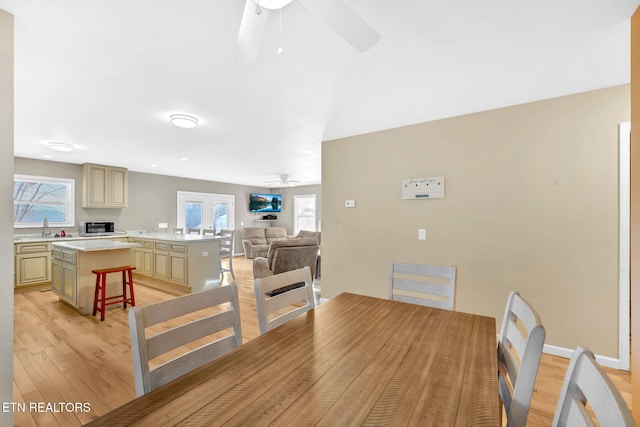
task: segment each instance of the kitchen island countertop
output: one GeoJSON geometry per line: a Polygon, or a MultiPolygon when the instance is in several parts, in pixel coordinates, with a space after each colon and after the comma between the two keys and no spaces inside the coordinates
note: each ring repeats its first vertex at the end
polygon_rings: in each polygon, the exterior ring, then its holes
{"type": "Polygon", "coordinates": [[[138,243],[126,242],[116,240],[100,239],[94,240],[79,240],[63,242],[56,241],[52,243],[52,246],[84,252],[111,250],[125,249],[132,248],[141,246],[138,243]]]}
{"type": "Polygon", "coordinates": [[[167,233],[155,232],[150,232],[134,233],[130,232],[127,237],[133,238],[146,239],[159,240],[190,243],[188,242],[198,242],[215,240],[219,240],[220,236],[208,235],[184,234],[167,233]]]}

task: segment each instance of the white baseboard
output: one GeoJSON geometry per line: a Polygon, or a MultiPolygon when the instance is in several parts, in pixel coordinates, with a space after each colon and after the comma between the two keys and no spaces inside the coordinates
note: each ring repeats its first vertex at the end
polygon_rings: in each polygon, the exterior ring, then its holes
{"type": "MultiPolygon", "coordinates": [[[[572,349],[545,344],[543,348],[543,352],[547,354],[563,357],[569,359],[572,357],[574,350],[572,349]]],[[[595,355],[597,362],[602,366],[608,367],[616,369],[623,370],[620,359],[597,355],[595,355]]]]}

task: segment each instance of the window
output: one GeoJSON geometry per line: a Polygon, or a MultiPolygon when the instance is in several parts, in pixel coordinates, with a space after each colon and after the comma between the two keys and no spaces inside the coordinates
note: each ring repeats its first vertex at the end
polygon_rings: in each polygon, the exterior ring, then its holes
{"type": "Polygon", "coordinates": [[[195,201],[188,201],[184,203],[185,209],[185,220],[184,227],[189,228],[202,228],[202,213],[203,203],[195,201]]]}
{"type": "Polygon", "coordinates": [[[177,191],[178,206],[177,225],[179,227],[191,228],[214,229],[216,233],[223,229],[234,229],[234,203],[235,197],[231,195],[177,191]]]}
{"type": "Polygon", "coordinates": [[[311,195],[294,195],[294,234],[297,234],[301,230],[316,231],[316,194],[311,195]]]}
{"type": "Polygon", "coordinates": [[[14,189],[13,193],[14,205],[14,228],[41,227],[46,217],[50,226],[75,226],[75,181],[71,179],[45,177],[21,175],[14,175],[14,189]]]}

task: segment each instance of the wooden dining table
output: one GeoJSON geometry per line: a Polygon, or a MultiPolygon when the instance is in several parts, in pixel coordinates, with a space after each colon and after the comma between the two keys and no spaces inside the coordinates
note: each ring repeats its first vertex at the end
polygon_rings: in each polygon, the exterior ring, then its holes
{"type": "Polygon", "coordinates": [[[409,425],[432,426],[500,426],[500,417],[497,376],[496,326],[494,318],[460,312],[443,310],[349,293],[342,293],[303,315],[239,347],[217,359],[92,421],[90,426],[103,426],[234,425],[254,426],[267,425],[319,425],[332,426],[371,425],[386,426],[409,425]]]}

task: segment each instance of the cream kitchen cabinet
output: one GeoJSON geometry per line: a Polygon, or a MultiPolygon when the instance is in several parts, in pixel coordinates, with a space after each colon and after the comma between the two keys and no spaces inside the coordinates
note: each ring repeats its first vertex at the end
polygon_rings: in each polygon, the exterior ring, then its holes
{"type": "Polygon", "coordinates": [[[145,275],[149,276],[153,276],[154,268],[153,260],[154,256],[153,246],[153,242],[145,240],[136,239],[132,239],[132,241],[141,245],[141,246],[133,250],[133,264],[136,268],[136,273],[145,275]]]}
{"type": "Polygon", "coordinates": [[[188,267],[187,252],[187,248],[186,244],[177,244],[169,242],[155,242],[153,260],[154,264],[153,277],[184,285],[187,285],[187,273],[188,267]]]}
{"type": "Polygon", "coordinates": [[[169,242],[155,242],[154,249],[154,255],[153,259],[154,263],[154,272],[153,276],[157,278],[165,280],[169,280],[170,275],[169,266],[170,268],[169,246],[169,242]]]}
{"type": "Polygon", "coordinates": [[[51,281],[51,250],[49,242],[34,242],[32,243],[22,243],[14,245],[15,253],[15,280],[14,285],[15,287],[47,283],[51,281]]]}
{"type": "Polygon", "coordinates": [[[194,292],[213,286],[219,286],[220,282],[219,257],[219,242],[217,238],[208,236],[197,236],[177,235],[165,233],[142,233],[144,237],[130,236],[128,240],[141,245],[132,251],[132,263],[136,267],[135,274],[149,277],[182,289],[194,292]]]}
{"type": "Polygon", "coordinates": [[[94,164],[83,164],[82,168],[83,208],[126,208],[128,203],[128,169],[94,164]]]}
{"type": "Polygon", "coordinates": [[[65,301],[73,305],[77,305],[77,259],[75,251],[56,249],[52,249],[52,291],[57,294],[65,301]]]}
{"type": "Polygon", "coordinates": [[[170,258],[170,276],[169,280],[174,283],[187,284],[187,248],[186,244],[176,244],[172,243],[170,246],[169,260],[170,258]]]}

